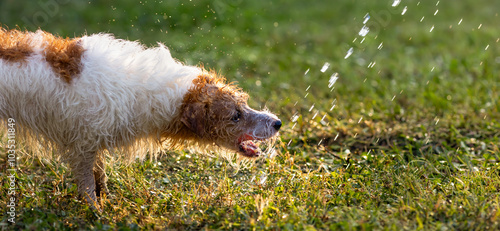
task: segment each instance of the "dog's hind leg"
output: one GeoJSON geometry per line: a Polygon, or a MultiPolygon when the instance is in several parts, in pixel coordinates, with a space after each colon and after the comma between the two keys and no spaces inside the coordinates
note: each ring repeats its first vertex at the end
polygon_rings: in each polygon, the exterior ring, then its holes
{"type": "Polygon", "coordinates": [[[96,160],[96,153],[87,153],[81,156],[75,156],[77,157],[71,161],[74,161],[70,163],[77,185],[79,193],[84,197],[90,207],[99,209],[97,202],[96,191],[96,184],[94,174],[94,168],[96,160]]]}
{"type": "Polygon", "coordinates": [[[107,187],[107,178],[108,180],[105,170],[105,158],[104,154],[102,154],[97,157],[96,164],[93,169],[96,186],[96,196],[100,198],[102,194],[109,194],[109,191],[107,187]]]}

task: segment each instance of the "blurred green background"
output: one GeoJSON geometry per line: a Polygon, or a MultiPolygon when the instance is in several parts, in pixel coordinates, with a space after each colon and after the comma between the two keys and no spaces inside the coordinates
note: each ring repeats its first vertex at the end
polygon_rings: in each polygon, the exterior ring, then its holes
{"type": "MultiPolygon", "coordinates": [[[[418,109],[427,103],[432,113],[460,112],[457,103],[479,112],[483,104],[489,103],[494,112],[498,112],[497,100],[477,99],[476,91],[491,92],[483,97],[498,98],[496,91],[497,84],[477,84],[474,78],[475,72],[480,73],[488,66],[498,67],[498,27],[500,2],[496,1],[404,1],[392,8],[393,1],[258,1],[226,0],[204,1],[79,1],[57,0],[35,1],[3,0],[0,4],[0,22],[7,27],[34,30],[38,28],[64,36],[72,37],[101,32],[114,34],[118,38],[141,41],[148,46],[153,46],[158,42],[165,43],[173,52],[174,57],[189,64],[203,64],[226,75],[229,80],[239,82],[247,91],[251,91],[255,106],[267,106],[288,116],[315,103],[317,108],[322,112],[331,107],[322,100],[336,98],[347,108],[339,114],[364,111],[384,112],[398,104],[408,110],[418,109]],[[367,25],[371,30],[361,44],[363,37],[358,35],[366,14],[370,15],[367,25]],[[340,78],[333,93],[327,87],[330,74],[338,72],[340,78]],[[324,73],[318,72],[325,62],[332,66],[324,73]],[[355,52],[347,59],[343,59],[351,46],[355,52]],[[402,94],[390,103],[385,103],[403,90],[402,94]],[[303,100],[308,85],[311,94],[303,100]],[[376,63],[372,68],[367,68],[372,61],[376,63]],[[377,49],[381,43],[383,49],[377,49]]],[[[493,75],[483,76],[478,81],[498,77],[497,68],[492,68],[493,75]]]]}

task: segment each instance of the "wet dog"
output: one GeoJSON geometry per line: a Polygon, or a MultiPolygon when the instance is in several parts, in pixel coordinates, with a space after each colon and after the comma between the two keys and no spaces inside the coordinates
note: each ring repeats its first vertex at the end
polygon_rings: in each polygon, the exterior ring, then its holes
{"type": "MultiPolygon", "coordinates": [[[[79,191],[92,206],[97,207],[96,202],[101,193],[107,193],[105,166],[105,152],[116,153],[128,161],[145,156],[146,152],[157,153],[165,142],[174,147],[187,143],[201,147],[215,146],[236,152],[246,157],[258,157],[261,152],[254,140],[267,140],[275,138],[282,122],[270,112],[253,110],[247,105],[248,95],[235,85],[226,83],[225,79],[214,72],[207,71],[200,67],[184,65],[172,58],[168,49],[162,45],[148,49],[136,42],[117,39],[107,34],[99,34],[70,39],[64,39],[39,30],[35,33],[0,29],[0,120],[14,119],[22,135],[28,144],[37,145],[41,144],[55,151],[72,169],[79,191]]],[[[48,156],[42,153],[41,157],[48,156]]]]}

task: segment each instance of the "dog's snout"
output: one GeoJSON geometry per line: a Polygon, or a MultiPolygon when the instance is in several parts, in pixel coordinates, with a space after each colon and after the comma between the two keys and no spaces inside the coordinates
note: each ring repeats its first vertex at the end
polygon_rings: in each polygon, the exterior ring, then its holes
{"type": "Polygon", "coordinates": [[[279,120],[278,120],[274,122],[272,126],[278,131],[281,127],[282,126],[282,122],[279,120]]]}

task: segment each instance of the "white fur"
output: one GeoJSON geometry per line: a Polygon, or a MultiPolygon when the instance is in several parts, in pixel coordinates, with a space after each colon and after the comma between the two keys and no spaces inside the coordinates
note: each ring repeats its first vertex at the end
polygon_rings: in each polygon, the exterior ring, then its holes
{"type": "MultiPolygon", "coordinates": [[[[0,59],[0,119],[5,120],[13,116],[21,126],[30,128],[30,134],[41,134],[51,138],[50,143],[60,148],[69,146],[77,153],[93,152],[103,146],[110,150],[124,144],[130,146],[130,141],[136,145],[127,152],[135,150],[137,155],[144,156],[146,152],[141,147],[145,144],[155,144],[150,140],[152,132],[150,129],[166,126],[179,113],[178,109],[182,102],[182,98],[192,84],[192,80],[203,72],[200,68],[184,65],[172,58],[168,49],[160,44],[157,48],[145,49],[140,43],[116,39],[106,33],[81,37],[81,44],[85,50],[81,61],[82,65],[81,74],[73,77],[70,84],[63,81],[44,60],[42,53],[44,43],[39,32],[36,32],[31,42],[36,54],[29,56],[26,63],[13,63],[0,59]]],[[[68,159],[75,153],[66,153],[68,159]]]]}

